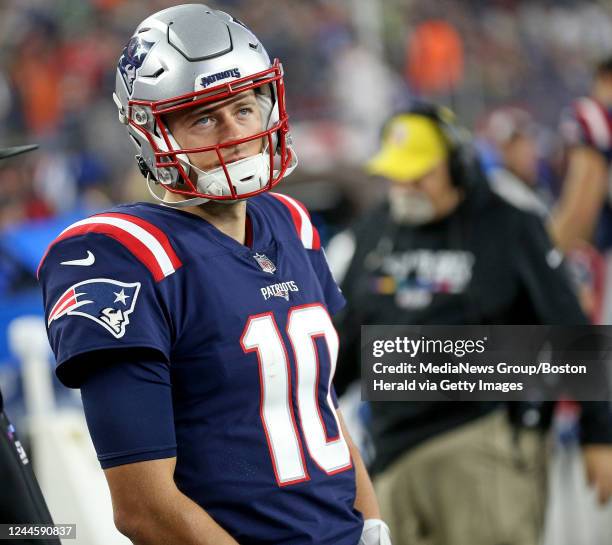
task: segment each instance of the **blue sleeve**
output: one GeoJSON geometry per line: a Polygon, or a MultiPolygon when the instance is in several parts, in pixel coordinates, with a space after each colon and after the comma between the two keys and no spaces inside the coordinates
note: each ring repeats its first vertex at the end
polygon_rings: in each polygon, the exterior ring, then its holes
{"type": "Polygon", "coordinates": [[[143,352],[132,352],[113,362],[104,361],[105,352],[95,354],[99,364],[95,370],[90,372],[81,384],[81,392],[88,428],[101,465],[103,469],[136,462],[176,457],[176,442],[174,424],[169,363],[143,359],[143,352]]]}
{"type": "Polygon", "coordinates": [[[331,273],[323,248],[315,250],[307,250],[308,254],[324,294],[326,304],[330,314],[334,315],[342,309],[345,305],[346,301],[339,287],[336,283],[331,273]]]}
{"type": "MultiPolygon", "coordinates": [[[[149,271],[122,244],[102,234],[87,234],[62,241],[53,246],[43,262],[39,276],[42,287],[49,341],[57,362],[56,376],[68,387],[78,387],[83,369],[77,369],[73,362],[76,356],[99,350],[124,350],[130,348],[145,348],[157,351],[162,359],[168,360],[172,343],[173,329],[160,287],[162,283],[172,281],[169,277],[157,283],[149,271]],[[88,263],[84,256],[91,256],[89,265],[71,265],[75,260],[88,263]]],[[[87,366],[87,360],[79,357],[79,366],[87,366]]]]}

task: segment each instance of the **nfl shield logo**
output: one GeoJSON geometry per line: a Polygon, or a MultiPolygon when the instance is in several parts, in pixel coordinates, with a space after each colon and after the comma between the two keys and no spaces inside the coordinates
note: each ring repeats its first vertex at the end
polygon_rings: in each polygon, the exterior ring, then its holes
{"type": "Polygon", "coordinates": [[[253,257],[258,263],[263,271],[272,274],[276,271],[276,267],[272,261],[264,254],[258,254],[256,253],[253,257]]]}

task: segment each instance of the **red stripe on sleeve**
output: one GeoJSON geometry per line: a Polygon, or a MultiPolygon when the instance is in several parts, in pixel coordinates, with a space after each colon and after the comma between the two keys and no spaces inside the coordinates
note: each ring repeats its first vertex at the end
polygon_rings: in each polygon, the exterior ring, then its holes
{"type": "Polygon", "coordinates": [[[63,240],[76,236],[91,233],[97,233],[106,235],[117,241],[129,250],[152,274],[157,282],[164,278],[163,272],[152,252],[137,238],[124,230],[111,225],[99,223],[88,224],[71,228],[55,239],[48,248],[40,263],[37,273],[37,276],[47,255],[53,246],[63,240]]]}
{"type": "Polygon", "coordinates": [[[125,220],[135,224],[144,229],[157,239],[167,254],[174,268],[177,269],[182,265],[182,263],[175,252],[168,238],[164,232],[156,226],[151,223],[136,216],[118,213],[104,213],[91,217],[112,217],[125,220]]]}

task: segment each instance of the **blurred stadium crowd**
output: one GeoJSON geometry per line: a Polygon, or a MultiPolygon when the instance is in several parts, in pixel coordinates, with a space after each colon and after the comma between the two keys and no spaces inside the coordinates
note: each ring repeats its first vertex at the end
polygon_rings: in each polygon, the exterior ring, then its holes
{"type": "MultiPolygon", "coordinates": [[[[472,126],[491,107],[508,103],[524,105],[542,124],[542,160],[549,159],[555,143],[554,135],[561,108],[575,96],[586,93],[593,62],[612,49],[612,13],[603,3],[563,1],[427,2],[419,0],[385,0],[378,2],[323,0],[293,3],[261,0],[254,11],[246,1],[228,0],[215,4],[247,19],[254,31],[284,63],[294,131],[301,152],[302,170],[324,171],[330,180],[344,168],[356,167],[373,151],[378,129],[389,112],[403,105],[414,93],[452,105],[462,121],[472,126]]],[[[39,141],[43,151],[29,161],[29,175],[19,174],[10,167],[3,168],[0,224],[4,229],[25,221],[69,212],[78,206],[103,207],[110,202],[137,198],[143,190],[110,98],[114,82],[114,67],[121,48],[141,15],[177,3],[160,0],[57,0],[4,1],[0,7],[0,141],[5,142],[39,141]]]]}

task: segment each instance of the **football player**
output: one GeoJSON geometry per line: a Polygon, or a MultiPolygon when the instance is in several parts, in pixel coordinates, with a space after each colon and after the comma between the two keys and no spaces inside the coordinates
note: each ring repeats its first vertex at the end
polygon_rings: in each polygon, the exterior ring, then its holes
{"type": "Polygon", "coordinates": [[[596,68],[590,96],[581,97],[575,101],[562,117],[561,128],[562,135],[569,147],[567,169],[562,191],[558,204],[551,217],[551,233],[558,247],[563,250],[570,250],[582,242],[592,243],[601,251],[605,251],[612,247],[612,211],[609,194],[609,166],[612,159],[612,57],[601,62],[596,68]]]}
{"type": "Polygon", "coordinates": [[[115,102],[137,152],[137,161],[157,204],[141,203],[121,206],[70,225],[52,243],[40,266],[50,342],[56,356],[58,377],[68,386],[80,387],[90,433],[109,484],[117,528],[137,544],[310,544],[325,545],[390,544],[387,526],[381,521],[371,483],[360,457],[345,428],[331,384],[339,343],[330,317],[345,304],[331,276],[316,231],[305,208],[294,199],[269,191],[294,169],[298,161],[289,136],[281,63],[271,62],[262,44],[239,20],[201,4],[191,4],[167,8],[142,21],[123,51],[117,68],[115,102]]]}

